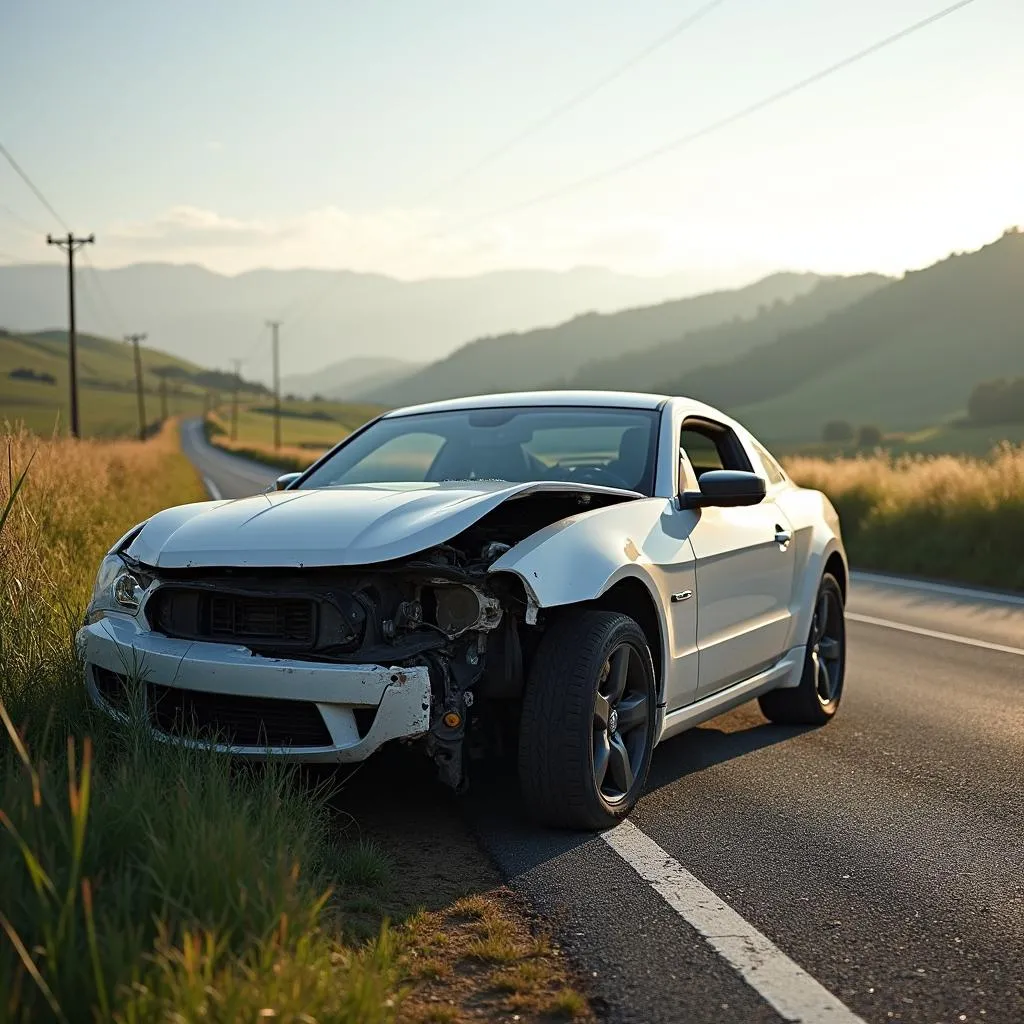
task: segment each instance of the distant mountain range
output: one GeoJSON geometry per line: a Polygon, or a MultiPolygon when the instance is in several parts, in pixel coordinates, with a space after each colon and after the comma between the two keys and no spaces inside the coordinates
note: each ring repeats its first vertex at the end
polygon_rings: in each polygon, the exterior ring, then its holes
{"type": "MultiPolygon", "coordinates": [[[[723,274],[698,272],[647,278],[584,267],[562,273],[538,270],[503,271],[472,277],[402,281],[376,274],[313,270],[257,270],[229,277],[193,265],[139,264],[108,270],[79,269],[77,276],[79,325],[82,330],[115,338],[132,331],[146,331],[150,345],[211,367],[230,368],[230,359],[251,356],[242,370],[269,383],[271,371],[268,318],[281,318],[281,372],[286,375],[310,373],[330,363],[365,356],[424,361],[439,359],[473,337],[558,323],[586,310],[607,311],[693,294],[723,284],[723,274]]],[[[0,265],[0,323],[15,331],[65,327],[66,321],[66,277],[62,265],[0,265]]],[[[741,283],[745,278],[734,275],[725,284],[741,283]]]]}
{"type": "MultiPolygon", "coordinates": [[[[808,273],[776,273],[750,285],[605,313],[592,311],[564,317],[556,326],[481,336],[434,360],[426,340],[392,355],[385,341],[398,333],[415,307],[425,319],[409,336],[426,339],[442,322],[451,327],[461,296],[502,295],[507,302],[537,286],[530,309],[553,304],[560,281],[570,293],[562,304],[579,302],[581,280],[598,281],[604,272],[563,275],[498,275],[455,282],[420,282],[414,285],[351,274],[368,290],[359,307],[368,338],[352,351],[371,349],[380,355],[335,357],[315,373],[285,375],[283,390],[301,395],[399,405],[476,393],[560,387],[638,390],[691,395],[731,412],[770,442],[802,442],[818,438],[826,421],[841,419],[890,431],[909,431],[948,422],[964,412],[971,391],[979,381],[1024,375],[1024,235],[1014,228],[976,252],[958,254],[897,279],[872,274],[831,278],[808,273]],[[401,294],[401,310],[389,307],[386,298],[401,294]]],[[[225,288],[251,288],[263,272],[230,280],[191,268],[176,268],[195,274],[196,293],[177,292],[177,299],[197,322],[203,309],[217,321],[216,294],[224,300],[225,288]]],[[[13,287],[42,288],[40,268],[0,268],[0,321],[9,315],[13,287]]],[[[14,369],[62,374],[61,365],[29,358],[12,337],[4,360],[14,369]]],[[[156,291],[136,297],[150,324],[173,303],[156,291]]],[[[100,373],[89,343],[84,345],[83,373],[100,373]]],[[[45,391],[50,385],[25,377],[17,387],[45,391]]],[[[237,316],[238,302],[219,308],[224,323],[237,316]]],[[[202,384],[197,370],[167,367],[164,376],[182,372],[202,384]]],[[[493,315],[514,315],[508,303],[493,315]]],[[[608,284],[631,280],[603,274],[608,284]]],[[[46,340],[56,358],[56,337],[46,340]]]]}
{"type": "Polygon", "coordinates": [[[284,393],[306,398],[317,396],[343,401],[351,399],[368,390],[386,390],[391,383],[418,371],[423,364],[407,360],[382,357],[357,357],[329,364],[314,373],[286,376],[282,378],[281,387],[284,393]]]}
{"type": "Polygon", "coordinates": [[[584,313],[554,327],[480,338],[405,378],[388,382],[385,386],[359,390],[361,399],[399,405],[498,390],[509,391],[535,388],[579,374],[592,361],[633,355],[710,326],[755,317],[760,311],[781,301],[785,303],[813,289],[821,279],[815,274],[779,273],[742,288],[715,292],[609,314],[584,313]]]}

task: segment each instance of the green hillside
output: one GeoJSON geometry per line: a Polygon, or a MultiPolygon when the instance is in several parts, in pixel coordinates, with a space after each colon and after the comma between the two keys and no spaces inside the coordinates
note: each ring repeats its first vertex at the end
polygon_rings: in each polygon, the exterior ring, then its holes
{"type": "Polygon", "coordinates": [[[681,374],[705,365],[727,361],[777,338],[785,332],[808,326],[868,295],[891,281],[875,273],[847,278],[823,278],[809,291],[787,300],[781,298],[751,319],[740,319],[695,331],[640,352],[590,363],[568,380],[552,382],[553,387],[589,388],[646,391],[659,389],[656,382],[678,378],[681,374]]]}
{"type": "Polygon", "coordinates": [[[1024,234],[1013,230],[979,251],[952,256],[924,270],[913,272],[809,327],[790,332],[727,363],[700,368],[671,380],[649,382],[726,408],[767,439],[787,441],[817,439],[825,422],[842,418],[856,424],[875,423],[887,431],[911,431],[947,422],[965,409],[970,392],[979,380],[1024,374],[1024,234]]]}
{"type": "MultiPolygon", "coordinates": [[[[37,433],[50,434],[56,428],[64,433],[68,425],[69,384],[66,333],[57,331],[17,334],[0,329],[0,423],[23,424],[37,433]]],[[[112,436],[131,435],[138,429],[133,353],[129,344],[87,334],[79,334],[77,350],[81,428],[84,436],[112,436]]],[[[143,379],[148,423],[157,423],[161,415],[160,380],[166,379],[168,414],[196,415],[202,412],[208,391],[232,386],[228,375],[205,369],[153,348],[142,348],[143,379]]],[[[250,397],[266,390],[261,386],[246,383],[245,388],[250,397]]]]}
{"type": "Polygon", "coordinates": [[[360,391],[356,397],[393,406],[480,393],[534,389],[577,374],[589,362],[639,352],[705,327],[754,316],[763,308],[780,300],[788,301],[811,290],[821,278],[813,274],[778,273],[741,289],[721,291],[610,314],[587,313],[554,327],[478,339],[408,377],[376,390],[360,391]]]}

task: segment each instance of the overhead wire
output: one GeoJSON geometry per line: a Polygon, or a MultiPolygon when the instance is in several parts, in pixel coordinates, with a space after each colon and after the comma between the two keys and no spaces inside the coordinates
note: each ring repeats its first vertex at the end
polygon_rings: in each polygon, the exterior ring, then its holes
{"type": "MultiPolygon", "coordinates": [[[[443,239],[461,231],[492,221],[496,218],[531,208],[620,175],[702,139],[738,122],[746,119],[908,37],[944,19],[975,2],[975,0],[958,0],[946,7],[874,42],[868,46],[797,81],[702,127],[605,169],[582,177],[529,198],[512,203],[444,227],[439,231],[426,233],[405,244],[406,246],[443,239]]],[[[303,314],[324,298],[335,286],[333,282],[312,296],[308,303],[295,303],[287,315],[294,320],[301,305],[303,314]]],[[[705,5],[693,17],[707,12],[711,5],[705,5]]]]}
{"type": "Polygon", "coordinates": [[[71,229],[30,177],[4,145],[0,142],[0,153],[41,203],[63,228],[70,233],[71,229]]]}
{"type": "Polygon", "coordinates": [[[877,41],[866,47],[782,89],[702,127],[622,162],[520,201],[497,208],[446,229],[439,237],[512,213],[519,212],[618,176],[708,136],[749,117],[843,70],[972,4],[976,0],[959,0],[945,8],[877,41]]]}
{"type": "MultiPolygon", "coordinates": [[[[600,91],[619,79],[656,52],[681,35],[727,0],[709,0],[617,66],[611,71],[538,117],[526,127],[422,197],[418,202],[422,204],[449,190],[497,161],[524,141],[583,104],[600,91]]],[[[307,313],[333,290],[337,282],[331,279],[324,287],[293,303],[281,316],[281,320],[293,320],[307,313]]],[[[427,234],[422,237],[429,240],[431,235],[427,234]]]]}
{"type": "Polygon", "coordinates": [[[529,138],[583,104],[600,91],[613,83],[696,24],[727,0],[710,0],[601,78],[549,110],[527,126],[425,196],[422,201],[427,203],[438,194],[449,190],[498,160],[529,138]]]}

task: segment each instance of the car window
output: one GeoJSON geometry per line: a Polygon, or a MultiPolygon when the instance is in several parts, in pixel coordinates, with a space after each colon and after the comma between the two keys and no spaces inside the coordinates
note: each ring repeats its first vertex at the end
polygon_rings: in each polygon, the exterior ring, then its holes
{"type": "Polygon", "coordinates": [[[480,480],[527,482],[546,480],[579,481],[653,493],[658,414],[656,410],[591,407],[496,407],[383,417],[339,447],[298,485],[301,489],[361,483],[411,483],[480,480]]]}
{"type": "Polygon", "coordinates": [[[424,432],[409,432],[384,441],[380,446],[371,450],[347,469],[345,482],[349,484],[379,482],[421,482],[426,480],[429,472],[445,442],[444,435],[424,432]]]}
{"type": "Polygon", "coordinates": [[[787,478],[779,463],[756,441],[751,440],[751,444],[760,462],[765,476],[769,483],[774,484],[784,482],[787,478]]]}
{"type": "Polygon", "coordinates": [[[705,472],[724,469],[751,471],[752,467],[734,431],[725,425],[702,419],[688,419],[683,425],[680,435],[680,446],[698,479],[705,472]]]}

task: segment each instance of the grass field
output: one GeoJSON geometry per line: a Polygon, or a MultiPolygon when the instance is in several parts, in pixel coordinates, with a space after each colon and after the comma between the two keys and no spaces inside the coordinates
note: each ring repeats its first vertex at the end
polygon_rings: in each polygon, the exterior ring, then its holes
{"type": "MultiPolygon", "coordinates": [[[[63,331],[21,335],[0,331],[0,424],[23,425],[41,437],[68,431],[69,399],[67,344],[63,331]],[[27,370],[52,377],[53,383],[13,378],[10,373],[27,370]]],[[[89,335],[78,336],[78,376],[80,388],[80,426],[83,437],[129,437],[137,434],[138,426],[133,355],[130,345],[89,335]]],[[[142,351],[143,380],[147,423],[155,427],[161,419],[161,370],[174,373],[166,382],[168,416],[197,416],[203,413],[211,372],[145,345],[142,351]]]]}
{"type": "Polygon", "coordinates": [[[985,460],[962,455],[907,455],[895,457],[881,454],[834,460],[796,456],[784,460],[787,469],[797,482],[825,491],[838,509],[851,562],[857,567],[1024,591],[1024,448],[1005,445],[985,460]]]}
{"type": "Polygon", "coordinates": [[[233,441],[230,436],[231,406],[222,404],[207,419],[207,434],[212,443],[241,455],[287,470],[303,469],[353,430],[383,411],[381,406],[353,403],[290,401],[282,403],[281,430],[281,448],[274,449],[273,412],[271,402],[256,402],[240,407],[237,420],[237,437],[233,441]]]}
{"type": "MultiPolygon", "coordinates": [[[[41,441],[25,432],[4,437],[10,468],[0,479],[0,1021],[251,1021],[418,1022],[472,1019],[590,1020],[588,1004],[570,984],[569,969],[541,928],[532,926],[469,839],[417,794],[413,807],[401,802],[415,781],[393,781],[395,818],[391,823],[351,817],[337,810],[336,796],[276,764],[256,771],[202,750],[187,751],[152,742],[138,714],[129,728],[116,727],[88,707],[72,642],[101,556],[122,531],[161,507],[203,497],[201,485],[179,450],[176,428],[171,424],[149,442],[41,441]]],[[[389,804],[375,793],[366,808],[389,804]]]]}
{"type": "MultiPolygon", "coordinates": [[[[910,433],[887,435],[880,447],[892,456],[951,454],[986,458],[1001,445],[1006,443],[1024,445],[1024,424],[1006,424],[997,426],[963,427],[949,425],[933,427],[910,433]]],[[[843,444],[816,441],[814,442],[769,444],[773,452],[780,456],[794,456],[803,455],[827,458],[848,458],[858,454],[855,443],[843,444]]]]}

